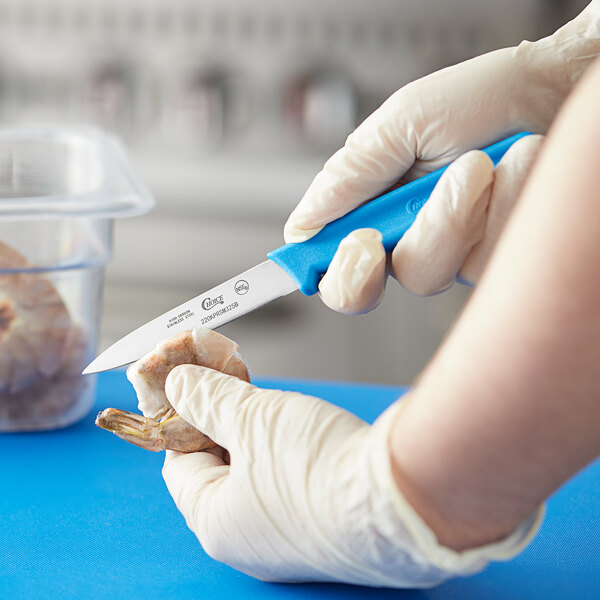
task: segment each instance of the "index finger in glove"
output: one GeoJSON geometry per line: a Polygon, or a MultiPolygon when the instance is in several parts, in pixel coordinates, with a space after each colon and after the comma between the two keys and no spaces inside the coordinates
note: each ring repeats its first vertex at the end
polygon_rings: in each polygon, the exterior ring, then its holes
{"type": "Polygon", "coordinates": [[[354,231],[342,240],[327,271],[319,283],[319,291],[321,299],[329,308],[345,314],[359,314],[367,312],[377,306],[383,296],[386,276],[386,255],[382,242],[382,237],[379,231],[371,229],[360,229],[354,231]]]}

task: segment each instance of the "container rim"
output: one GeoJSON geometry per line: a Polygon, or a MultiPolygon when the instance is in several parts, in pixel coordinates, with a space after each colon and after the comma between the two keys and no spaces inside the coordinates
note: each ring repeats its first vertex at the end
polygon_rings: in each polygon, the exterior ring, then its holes
{"type": "Polygon", "coordinates": [[[102,218],[116,218],[138,216],[151,210],[155,204],[155,199],[147,186],[131,167],[123,143],[115,136],[97,127],[84,124],[50,125],[32,125],[0,126],[0,140],[57,142],[70,146],[84,146],[97,153],[105,171],[114,173],[121,177],[125,185],[123,190],[115,191],[102,186],[90,192],[28,196],[9,196],[0,198],[0,219],[26,220],[71,217],[102,218]]]}

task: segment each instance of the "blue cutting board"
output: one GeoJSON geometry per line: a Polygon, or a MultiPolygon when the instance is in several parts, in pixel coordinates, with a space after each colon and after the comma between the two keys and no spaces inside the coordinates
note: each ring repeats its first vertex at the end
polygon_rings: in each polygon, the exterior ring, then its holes
{"type": "MultiPolygon", "coordinates": [[[[480,575],[450,582],[431,590],[406,590],[375,589],[332,584],[269,584],[256,581],[208,558],[174,506],[160,474],[163,456],[134,447],[93,426],[96,412],[111,405],[135,411],[136,397],[122,370],[100,374],[95,410],[84,421],[63,430],[34,434],[0,434],[2,486],[0,497],[0,598],[45,600],[70,599],[171,600],[199,599],[354,598],[508,599],[600,598],[600,461],[595,462],[574,478],[549,500],[547,518],[537,539],[512,562],[494,564],[480,575]]],[[[256,384],[314,394],[349,409],[370,422],[403,392],[401,388],[367,385],[267,379],[257,379],[256,384]]]]}

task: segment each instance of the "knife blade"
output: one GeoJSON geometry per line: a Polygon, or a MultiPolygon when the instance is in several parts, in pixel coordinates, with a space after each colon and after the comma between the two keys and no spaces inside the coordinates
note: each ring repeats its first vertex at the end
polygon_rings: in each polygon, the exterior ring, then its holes
{"type": "MultiPolygon", "coordinates": [[[[385,251],[390,252],[413,222],[447,167],[443,167],[372,200],[327,225],[312,238],[304,242],[287,244],[269,253],[265,262],[253,267],[198,296],[172,309],[138,328],[116,342],[90,363],[82,374],[90,374],[122,366],[138,360],[164,338],[186,330],[201,326],[214,329],[298,289],[305,295],[317,293],[319,280],[327,269],[342,239],[358,228],[370,227],[380,230],[385,251]]],[[[511,145],[529,133],[525,132],[513,135],[483,149],[496,165],[511,145]]]]}

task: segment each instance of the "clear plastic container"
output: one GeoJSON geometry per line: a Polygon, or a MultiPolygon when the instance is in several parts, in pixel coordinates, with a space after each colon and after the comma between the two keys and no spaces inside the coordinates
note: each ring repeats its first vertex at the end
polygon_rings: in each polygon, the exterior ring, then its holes
{"type": "Polygon", "coordinates": [[[122,146],[113,138],[94,128],[82,127],[0,127],[0,431],[39,430],[66,426],[86,416],[93,404],[96,379],[93,375],[82,376],[81,372],[96,354],[101,312],[101,298],[105,265],[111,259],[113,218],[143,214],[151,209],[154,201],[149,191],[132,173],[122,146]]]}

